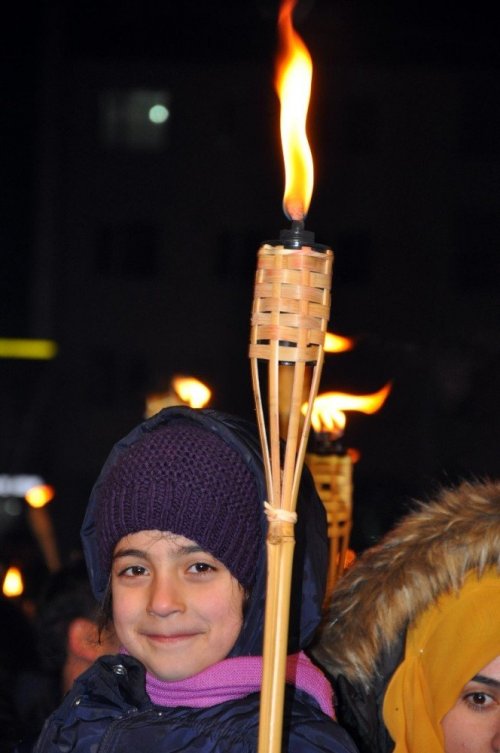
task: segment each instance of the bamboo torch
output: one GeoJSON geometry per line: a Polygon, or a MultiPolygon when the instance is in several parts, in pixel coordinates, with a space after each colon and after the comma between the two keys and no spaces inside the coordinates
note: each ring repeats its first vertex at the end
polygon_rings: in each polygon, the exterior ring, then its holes
{"type": "MultiPolygon", "coordinates": [[[[350,451],[346,450],[342,439],[346,421],[345,411],[358,411],[368,414],[373,414],[381,408],[393,387],[391,381],[376,393],[357,395],[338,392],[327,392],[315,398],[312,413],[312,424],[314,431],[310,451],[305,458],[315,481],[317,491],[326,509],[330,547],[325,603],[328,604],[338,578],[343,574],[346,564],[347,550],[352,524],[352,508],[353,500],[352,469],[353,459],[350,451]]],[[[302,410],[307,412],[307,405],[304,404],[302,410]]]]}
{"type": "Polygon", "coordinates": [[[267,556],[268,562],[263,657],[263,673],[259,729],[259,753],[278,753],[281,749],[292,566],[293,562],[295,510],[310,425],[313,402],[318,390],[323,362],[323,347],[330,310],[330,293],[333,258],[331,248],[314,243],[314,234],[304,229],[304,220],[312,194],[313,178],[312,157],[304,130],[310,93],[312,66],[310,55],[291,25],[294,0],[284,0],[280,10],[279,24],[282,53],[277,79],[277,87],[281,102],[281,128],[286,178],[284,209],[292,228],[281,232],[279,240],[264,243],[258,252],[251,326],[250,356],[252,379],[266,478],[268,499],[266,507],[268,514],[267,556]],[[280,417],[283,413],[283,398],[280,394],[280,370],[286,368],[290,390],[283,453],[280,442],[280,417]],[[309,385],[306,416],[301,417],[305,385],[309,385]],[[267,410],[263,403],[261,382],[267,386],[267,410]]]}

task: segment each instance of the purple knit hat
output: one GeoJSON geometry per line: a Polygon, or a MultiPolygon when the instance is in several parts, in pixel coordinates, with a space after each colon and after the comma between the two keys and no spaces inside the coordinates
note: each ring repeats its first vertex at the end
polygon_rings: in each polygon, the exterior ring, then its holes
{"type": "Polygon", "coordinates": [[[123,452],[97,490],[96,526],[97,542],[101,567],[109,574],[114,549],[119,540],[126,535],[144,530],[169,531],[192,540],[221,561],[244,587],[252,586],[259,551],[262,545],[261,506],[254,477],[239,453],[216,434],[187,421],[174,420],[147,433],[123,452]]]}

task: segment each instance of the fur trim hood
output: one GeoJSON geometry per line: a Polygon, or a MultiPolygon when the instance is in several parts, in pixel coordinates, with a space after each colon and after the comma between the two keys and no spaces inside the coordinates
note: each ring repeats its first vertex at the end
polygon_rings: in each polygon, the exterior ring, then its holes
{"type": "MultiPolygon", "coordinates": [[[[380,711],[387,683],[403,657],[406,628],[443,593],[460,589],[467,572],[474,571],[480,576],[487,567],[496,566],[500,570],[500,482],[465,482],[455,488],[442,490],[434,501],[421,503],[375,546],[367,550],[339,582],[334,591],[319,646],[315,650],[315,657],[332,677],[339,697],[339,716],[341,722],[356,719],[357,726],[372,727],[366,736],[380,741],[385,736],[380,711]]],[[[386,740],[376,750],[392,750],[386,740]]]]}

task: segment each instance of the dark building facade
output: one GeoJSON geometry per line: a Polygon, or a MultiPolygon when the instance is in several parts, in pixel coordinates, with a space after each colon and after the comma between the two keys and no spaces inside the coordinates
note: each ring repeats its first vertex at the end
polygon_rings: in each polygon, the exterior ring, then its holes
{"type": "MultiPolygon", "coordinates": [[[[31,273],[26,335],[52,337],[59,343],[59,358],[24,377],[28,399],[15,398],[16,410],[8,427],[20,448],[17,461],[39,466],[59,490],[52,510],[63,548],[75,548],[83,507],[94,478],[112,443],[142,417],[146,390],[176,372],[193,373],[213,387],[215,407],[252,416],[253,409],[247,349],[256,252],[261,241],[275,237],[287,222],[281,212],[282,175],[277,103],[272,86],[273,39],[269,12],[251,27],[230,11],[211,48],[205,40],[213,26],[200,20],[188,50],[186,31],[131,7],[114,27],[110,20],[87,36],[78,32],[78,17],[62,7],[47,18],[41,53],[31,273]],[[116,36],[106,49],[105,30],[113,28],[116,36]],[[158,24],[165,23],[163,52],[158,24]]],[[[404,25],[389,56],[373,53],[375,38],[361,51],[349,48],[341,33],[366,35],[366,29],[342,16],[342,4],[317,4],[302,28],[316,63],[310,127],[317,179],[308,223],[319,241],[333,245],[335,257],[331,330],[357,339],[353,352],[327,357],[321,389],[371,393],[393,379],[393,392],[377,416],[349,415],[346,439],[362,452],[355,474],[358,546],[380,534],[409,499],[441,481],[468,475],[498,474],[498,410],[493,399],[500,369],[498,283],[500,138],[495,103],[499,101],[497,60],[487,58],[473,62],[459,55],[432,56],[425,29],[404,25]]],[[[13,392],[20,379],[11,371],[4,384],[13,392]]],[[[6,466],[11,460],[9,438],[2,445],[6,466]]],[[[181,12],[175,23],[187,22],[181,12]]],[[[29,366],[16,364],[19,374],[29,366]]]]}

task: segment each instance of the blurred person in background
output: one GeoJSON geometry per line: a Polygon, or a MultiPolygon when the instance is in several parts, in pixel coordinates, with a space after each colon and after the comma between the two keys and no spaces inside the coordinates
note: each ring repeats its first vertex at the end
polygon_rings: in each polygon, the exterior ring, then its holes
{"type": "Polygon", "coordinates": [[[22,724],[22,737],[26,751],[38,735],[45,720],[60,703],[65,694],[70,690],[76,678],[90,666],[101,655],[114,653],[119,648],[111,624],[107,630],[100,631],[98,625],[100,617],[100,607],[93,595],[83,559],[78,559],[49,576],[38,605],[34,622],[34,639],[37,649],[38,660],[36,670],[30,669],[19,672],[14,688],[14,702],[17,714],[22,724]]]}

